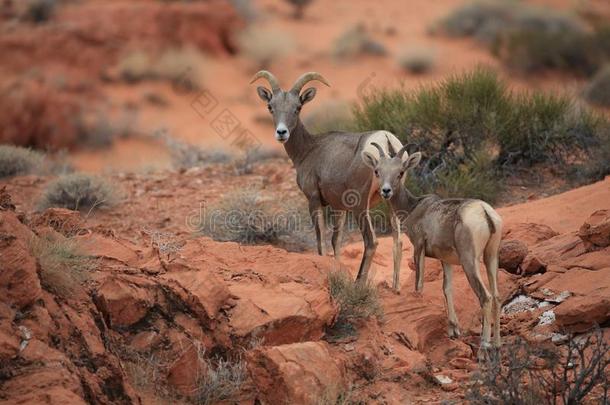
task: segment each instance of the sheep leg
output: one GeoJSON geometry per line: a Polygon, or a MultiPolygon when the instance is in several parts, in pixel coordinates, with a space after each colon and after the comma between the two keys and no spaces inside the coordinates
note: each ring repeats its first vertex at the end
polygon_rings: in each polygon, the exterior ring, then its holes
{"type": "Polygon", "coordinates": [[[378,242],[372,226],[368,210],[365,210],[358,215],[359,221],[359,225],[362,235],[364,243],[364,252],[357,277],[358,281],[366,282],[368,277],[368,273],[378,242]]]}
{"type": "Polygon", "coordinates": [[[392,212],[391,217],[392,230],[393,244],[393,280],[392,287],[397,291],[401,290],[400,289],[399,279],[402,256],[401,224],[400,219],[396,214],[392,212]]]}
{"type": "Polygon", "coordinates": [[[339,260],[340,259],[342,244],[342,239],[346,217],[346,211],[338,211],[338,214],[334,218],[332,241],[332,243],[335,259],[339,260]]]}
{"type": "Polygon", "coordinates": [[[485,248],[484,257],[484,262],[486,267],[487,275],[491,292],[492,300],[493,326],[493,346],[497,348],[501,347],[500,324],[501,302],[499,296],[497,279],[498,259],[498,253],[497,246],[495,249],[489,246],[485,248]]]}
{"type": "Polygon", "coordinates": [[[416,292],[422,292],[423,288],[424,278],[425,251],[423,246],[414,246],[414,262],[416,269],[416,292]]]}
{"type": "Polygon", "coordinates": [[[320,200],[317,198],[313,198],[309,200],[309,209],[312,221],[314,225],[317,243],[318,254],[322,256],[326,255],[324,232],[325,230],[325,223],[324,214],[320,200]]]}
{"type": "Polygon", "coordinates": [[[481,346],[481,350],[479,353],[479,358],[482,358],[486,350],[489,348],[491,331],[490,323],[492,304],[491,296],[481,279],[479,268],[479,262],[473,252],[468,252],[464,254],[460,254],[460,260],[469,283],[479,300],[482,311],[482,323],[481,346]]]}
{"type": "Polygon", "coordinates": [[[459,324],[457,316],[455,310],[453,300],[452,279],[453,271],[452,266],[448,263],[442,261],[443,271],[443,290],[447,309],[449,325],[448,330],[448,334],[450,338],[456,338],[460,336],[459,324]]]}

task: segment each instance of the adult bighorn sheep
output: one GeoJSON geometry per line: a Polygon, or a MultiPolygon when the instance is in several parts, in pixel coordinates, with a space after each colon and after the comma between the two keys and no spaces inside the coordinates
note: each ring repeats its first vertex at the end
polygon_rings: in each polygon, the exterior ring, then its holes
{"type": "Polygon", "coordinates": [[[495,210],[488,204],[480,200],[472,199],[443,199],[436,195],[413,196],[403,184],[406,171],[418,165],[422,154],[418,152],[409,156],[404,145],[397,153],[390,143],[386,150],[376,142],[371,145],[376,148],[380,158],[366,150],[362,152],[362,159],[371,168],[378,181],[382,198],[388,200],[413,245],[416,271],[416,292],[423,289],[424,258],[428,257],[440,260],[443,268],[443,287],[449,322],[448,332],[450,337],[457,337],[460,333],[452,295],[452,264],[461,264],[471,287],[479,299],[482,311],[482,324],[481,347],[486,348],[490,345],[491,331],[491,321],[493,316],[493,343],[495,347],[500,347],[500,317],[501,303],[499,298],[497,282],[498,253],[502,230],[502,220],[495,210]],[[490,292],[482,281],[479,270],[481,257],[485,263],[490,292]]]}
{"type": "MultiPolygon", "coordinates": [[[[381,201],[376,185],[376,179],[360,157],[363,150],[376,150],[371,146],[372,142],[391,144],[397,149],[403,146],[394,135],[386,131],[375,131],[363,133],[332,132],[327,134],[311,135],[304,126],[299,117],[302,106],[315,97],[316,89],[310,87],[301,92],[302,88],[310,81],[316,80],[330,86],[323,76],[315,72],[305,73],[297,79],[289,91],[282,90],[276,77],[269,72],[262,70],[253,77],[251,84],[262,77],[270,83],[271,90],[261,86],[257,87],[258,96],[266,102],[274,120],[276,140],[283,144],[296,169],[298,185],[307,198],[310,212],[315,228],[318,254],[325,255],[323,206],[331,206],[334,218],[332,242],[335,258],[340,258],[342,232],[345,222],[346,212],[351,211],[358,222],[364,242],[365,249],[357,277],[358,280],[366,280],[377,243],[368,209],[381,201]]],[[[400,229],[394,227],[394,253],[395,259],[400,253],[400,229]]],[[[397,273],[400,262],[395,261],[394,268],[397,273]]],[[[392,224],[396,224],[394,214],[392,224]]]]}

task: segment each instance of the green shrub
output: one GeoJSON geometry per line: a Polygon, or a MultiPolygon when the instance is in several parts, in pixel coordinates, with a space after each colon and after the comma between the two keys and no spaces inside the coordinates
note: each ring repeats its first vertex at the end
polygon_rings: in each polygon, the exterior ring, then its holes
{"type": "Polygon", "coordinates": [[[610,107],[610,63],[600,70],[591,80],[585,89],[584,96],[587,101],[593,104],[606,107],[610,107]]]}
{"type": "Polygon", "coordinates": [[[38,152],[25,148],[9,145],[0,145],[0,178],[28,174],[33,172],[40,168],[44,160],[44,155],[38,152]]]}
{"type": "Polygon", "coordinates": [[[479,68],[471,72],[451,77],[439,83],[411,91],[404,89],[378,89],[366,95],[354,109],[354,122],[358,130],[387,130],[396,134],[403,143],[411,143],[425,154],[423,161],[413,172],[409,184],[417,192],[437,192],[446,196],[478,197],[493,201],[493,197],[502,189],[498,186],[501,175],[515,167],[529,167],[541,163],[553,163],[556,172],[567,172],[566,158],[587,156],[594,145],[599,145],[607,121],[587,110],[579,108],[569,97],[539,93],[515,95],[509,91],[505,83],[491,70],[479,68]]]}
{"type": "Polygon", "coordinates": [[[50,183],[47,187],[39,204],[40,209],[55,207],[65,208],[73,210],[90,210],[113,206],[117,201],[117,195],[114,189],[102,179],[95,176],[79,173],[74,173],[61,176],[56,180],[50,183]]]}

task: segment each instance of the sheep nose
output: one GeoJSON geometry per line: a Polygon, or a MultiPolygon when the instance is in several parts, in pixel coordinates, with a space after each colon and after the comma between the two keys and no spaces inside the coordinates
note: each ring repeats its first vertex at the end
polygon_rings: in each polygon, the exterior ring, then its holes
{"type": "Polygon", "coordinates": [[[381,189],[381,194],[383,198],[390,198],[390,197],[392,194],[392,189],[387,187],[385,187],[381,189]]]}
{"type": "Polygon", "coordinates": [[[276,131],[278,135],[285,135],[287,133],[287,129],[277,129],[277,131],[276,131]]]}

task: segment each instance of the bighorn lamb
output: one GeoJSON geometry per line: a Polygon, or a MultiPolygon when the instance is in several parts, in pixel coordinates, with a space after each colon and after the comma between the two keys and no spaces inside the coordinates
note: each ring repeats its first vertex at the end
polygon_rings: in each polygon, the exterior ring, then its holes
{"type": "MultiPolygon", "coordinates": [[[[502,219],[490,205],[480,200],[470,199],[443,199],[436,195],[413,196],[403,184],[405,172],[418,165],[422,154],[418,152],[409,156],[405,146],[396,153],[391,143],[384,149],[376,142],[371,144],[376,148],[380,157],[365,150],[361,153],[363,161],[372,168],[379,184],[380,195],[389,202],[413,245],[416,270],[416,292],[423,289],[424,257],[440,259],[443,269],[443,287],[449,321],[449,337],[459,337],[459,326],[453,303],[452,290],[452,264],[461,264],[471,287],[478,297],[482,310],[482,325],[481,347],[486,348],[490,345],[492,318],[493,320],[493,346],[500,347],[500,318],[501,303],[499,298],[497,281],[498,253],[502,230],[502,219]],[[479,270],[481,257],[485,263],[490,292],[486,287],[481,278],[479,270]]],[[[393,278],[399,279],[396,273],[393,278]]]]}
{"type": "MultiPolygon", "coordinates": [[[[340,258],[342,232],[347,211],[352,211],[362,233],[365,248],[357,279],[366,280],[377,243],[368,209],[381,201],[371,172],[360,157],[362,150],[373,148],[370,142],[382,142],[392,144],[396,149],[403,146],[394,135],[386,131],[377,131],[362,133],[336,132],[318,135],[311,135],[304,126],[299,117],[302,106],[313,99],[316,93],[316,88],[308,88],[301,92],[306,83],[316,80],[330,86],[320,74],[313,72],[306,73],[299,77],[290,90],[285,91],[280,88],[278,80],[269,71],[259,71],[250,82],[263,78],[269,82],[271,90],[261,86],[257,87],[258,96],[266,102],[275,124],[275,139],[283,144],[288,155],[296,168],[298,185],[308,200],[310,213],[315,227],[318,253],[325,256],[323,207],[330,206],[333,210],[333,231],[332,242],[335,258],[340,258]]],[[[395,228],[393,235],[395,242],[395,257],[401,252],[399,228],[395,228]]],[[[401,264],[395,261],[395,272],[401,264]]]]}

